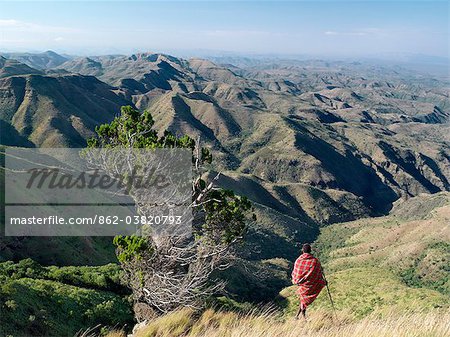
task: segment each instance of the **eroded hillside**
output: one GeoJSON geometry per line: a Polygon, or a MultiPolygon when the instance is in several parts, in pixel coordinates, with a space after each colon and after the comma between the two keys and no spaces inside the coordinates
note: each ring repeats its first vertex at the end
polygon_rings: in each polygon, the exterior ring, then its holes
{"type": "MultiPolygon", "coordinates": [[[[268,268],[277,276],[272,292],[285,281],[286,261],[294,258],[301,242],[315,240],[321,226],[387,213],[398,198],[408,198],[424,193],[434,193],[450,190],[450,106],[448,82],[400,68],[359,63],[312,61],[275,61],[260,64],[222,65],[200,59],[186,60],[162,54],[145,53],[128,56],[103,56],[73,59],[67,61],[41,60],[46,66],[37,70],[17,61],[2,59],[0,85],[0,120],[2,124],[2,144],[26,146],[83,146],[97,124],[111,121],[121,105],[129,104],[153,114],[158,132],[169,130],[177,134],[189,134],[214,150],[215,165],[211,170],[222,172],[219,183],[249,197],[255,204],[259,222],[249,232],[247,245],[241,248],[241,256],[264,270],[268,268]]],[[[18,248],[9,251],[20,251],[21,243],[16,243],[18,248]]]]}

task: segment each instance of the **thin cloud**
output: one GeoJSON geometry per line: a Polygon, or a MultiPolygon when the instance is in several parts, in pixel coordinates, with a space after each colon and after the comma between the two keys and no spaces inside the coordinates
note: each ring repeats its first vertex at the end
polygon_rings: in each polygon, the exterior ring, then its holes
{"type": "Polygon", "coordinates": [[[324,34],[330,36],[358,36],[379,35],[387,33],[385,32],[387,31],[377,28],[366,28],[358,30],[348,32],[330,31],[325,31],[324,34]]]}
{"type": "Polygon", "coordinates": [[[20,21],[11,19],[0,19],[0,27],[16,27],[20,25],[20,21]]]}
{"type": "Polygon", "coordinates": [[[46,25],[12,19],[0,19],[0,27],[3,31],[12,32],[31,32],[46,33],[69,32],[75,32],[80,30],[66,27],[46,25]]]}
{"type": "Polygon", "coordinates": [[[208,36],[221,37],[239,37],[254,36],[275,35],[274,33],[265,31],[257,30],[207,30],[202,33],[208,36]]]}

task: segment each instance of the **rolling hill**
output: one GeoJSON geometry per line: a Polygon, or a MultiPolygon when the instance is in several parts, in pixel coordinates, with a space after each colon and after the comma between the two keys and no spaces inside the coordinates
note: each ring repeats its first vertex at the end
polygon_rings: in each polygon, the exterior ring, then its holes
{"type": "Polygon", "coordinates": [[[4,57],[9,59],[13,59],[25,64],[32,68],[43,70],[50,69],[58,66],[68,61],[71,58],[69,57],[61,55],[49,50],[42,53],[1,53],[0,55],[4,57]]]}
{"type": "Polygon", "coordinates": [[[73,147],[83,147],[86,143],[86,139],[92,136],[95,126],[111,121],[122,105],[129,104],[115,88],[111,87],[92,76],[70,75],[47,75],[18,62],[2,59],[2,70],[4,74],[0,80],[0,118],[3,124],[1,141],[2,145],[28,145],[42,147],[56,147],[60,146],[73,147]]]}
{"type": "MultiPolygon", "coordinates": [[[[337,309],[347,311],[355,317],[363,317],[372,313],[387,315],[393,312],[430,311],[436,309],[448,310],[450,306],[449,298],[450,290],[449,268],[450,250],[449,244],[450,238],[450,195],[447,191],[432,195],[423,194],[405,201],[397,201],[389,215],[380,218],[362,219],[351,222],[336,224],[323,228],[314,246],[316,251],[324,264],[331,291],[337,309]]],[[[288,304],[287,311],[291,313],[295,310],[297,301],[294,293],[295,287],[289,287],[280,294],[287,299],[288,304]]],[[[312,307],[314,311],[323,308],[331,309],[325,290],[312,307]]]]}
{"type": "Polygon", "coordinates": [[[284,289],[277,300],[278,308],[256,308],[244,304],[225,300],[224,306],[206,310],[199,316],[187,308],[136,326],[131,336],[138,337],[156,337],[176,331],[175,335],[185,335],[194,337],[213,336],[300,336],[431,336],[436,337],[445,336],[449,333],[448,318],[450,305],[449,292],[448,262],[450,257],[449,243],[450,195],[447,191],[433,195],[425,194],[406,200],[397,201],[389,215],[377,218],[369,218],[335,224],[323,228],[313,247],[314,253],[320,257],[324,265],[336,311],[332,309],[325,288],[308,310],[306,322],[293,319],[299,305],[295,286],[284,289]]]}
{"type": "MultiPolygon", "coordinates": [[[[275,60],[264,62],[246,62],[223,65],[200,59],[187,60],[163,54],[142,53],[128,56],[117,55],[76,58],[37,70],[17,61],[2,59],[0,85],[0,120],[2,124],[2,144],[26,146],[83,146],[97,125],[111,121],[121,105],[133,105],[142,110],[148,109],[156,120],[155,128],[161,133],[165,130],[200,138],[203,144],[213,149],[215,164],[212,170],[221,172],[220,185],[234,189],[254,201],[259,221],[249,232],[248,244],[239,249],[243,259],[229,279],[239,279],[249,263],[263,270],[269,269],[267,283],[254,281],[254,285],[263,287],[268,298],[287,283],[283,273],[288,269],[285,263],[276,263],[277,259],[294,260],[300,243],[314,240],[322,227],[335,223],[388,213],[397,199],[450,190],[450,138],[448,82],[400,68],[357,62],[275,60]]],[[[7,251],[10,258],[24,257],[34,244],[15,244],[7,251]]],[[[39,261],[46,264],[46,256],[39,261]]]]}
{"type": "MultiPolygon", "coordinates": [[[[450,183],[450,106],[448,81],[420,74],[398,67],[346,62],[278,60],[260,62],[236,60],[225,65],[202,59],[186,60],[163,54],[144,53],[127,56],[118,55],[68,59],[48,52],[44,55],[10,55],[0,58],[0,107],[1,145],[33,147],[83,147],[97,125],[111,121],[124,104],[152,112],[158,132],[169,130],[177,134],[189,134],[213,150],[215,162],[210,175],[220,171],[219,185],[247,196],[253,201],[258,220],[248,233],[246,242],[238,246],[235,266],[216,276],[228,281],[227,295],[239,301],[268,302],[288,285],[291,263],[298,254],[301,243],[315,241],[325,265],[338,309],[349,310],[344,322],[371,314],[385,315],[389,307],[400,310],[420,305],[425,311],[448,306],[448,210],[450,183]]],[[[44,266],[30,261],[0,264],[2,309],[11,310],[7,325],[8,331],[30,331],[36,334],[54,329],[64,334],[81,327],[84,322],[111,322],[108,310],[115,311],[117,323],[130,321],[130,307],[120,292],[114,267],[71,268],[45,267],[49,265],[102,265],[116,261],[110,238],[4,238],[0,239],[0,261],[32,258],[44,266]],[[66,317],[57,316],[63,310],[61,299],[65,299],[73,313],[72,325],[65,326],[66,317]],[[47,320],[48,313],[55,316],[55,320],[47,320]],[[49,312],[34,311],[41,306],[49,312]],[[113,270],[114,280],[106,277],[113,270]]],[[[291,314],[296,304],[292,287],[280,292],[285,313],[291,314]]],[[[314,307],[329,313],[326,294],[322,293],[314,307]]],[[[182,320],[191,324],[191,320],[182,316],[182,320]]]]}
{"type": "Polygon", "coordinates": [[[218,168],[252,175],[267,183],[286,184],[302,183],[323,190],[346,191],[361,199],[371,214],[381,214],[389,210],[394,200],[401,196],[412,196],[422,192],[435,192],[449,189],[448,149],[449,111],[448,84],[426,79],[407,70],[338,62],[309,61],[274,64],[247,68],[227,67],[199,59],[184,60],[165,55],[147,53],[128,56],[116,56],[67,61],[58,68],[95,75],[109,84],[121,87],[138,108],[150,110],[157,120],[156,128],[203,137],[203,141],[214,148],[220,161],[218,168]],[[423,139],[420,143],[414,141],[419,133],[423,139]],[[93,59],[97,66],[92,68],[93,59]]]}

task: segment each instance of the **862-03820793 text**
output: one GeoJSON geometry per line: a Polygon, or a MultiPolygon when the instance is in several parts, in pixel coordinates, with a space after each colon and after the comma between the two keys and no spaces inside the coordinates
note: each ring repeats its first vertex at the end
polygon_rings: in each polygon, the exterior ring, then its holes
{"type": "Polygon", "coordinates": [[[47,224],[51,225],[78,224],[90,224],[94,225],[97,224],[101,225],[106,224],[117,225],[121,224],[148,225],[157,224],[155,225],[174,224],[181,224],[182,216],[172,215],[157,215],[139,216],[139,215],[120,217],[116,215],[94,215],[90,217],[70,217],[66,218],[58,215],[52,215],[45,217],[38,217],[34,216],[28,217],[14,217],[10,218],[10,224],[12,225],[16,224],[27,225],[38,225],[47,224]]]}

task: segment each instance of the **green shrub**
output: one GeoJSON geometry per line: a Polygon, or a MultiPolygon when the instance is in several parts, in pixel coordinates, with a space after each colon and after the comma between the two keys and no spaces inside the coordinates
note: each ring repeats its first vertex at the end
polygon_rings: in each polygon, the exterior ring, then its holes
{"type": "Polygon", "coordinates": [[[133,325],[133,316],[128,296],[124,295],[125,289],[120,283],[120,267],[112,264],[99,267],[43,267],[29,259],[17,263],[8,262],[0,264],[0,274],[2,281],[0,288],[0,325],[1,329],[0,335],[25,336],[72,336],[81,329],[100,324],[107,326],[133,325]]]}

